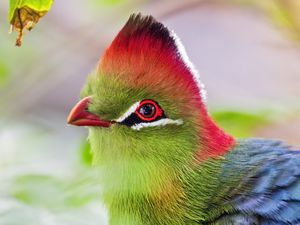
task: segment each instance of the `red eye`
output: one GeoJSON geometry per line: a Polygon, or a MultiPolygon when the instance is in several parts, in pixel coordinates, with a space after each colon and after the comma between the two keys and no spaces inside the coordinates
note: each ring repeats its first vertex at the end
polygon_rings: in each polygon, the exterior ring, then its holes
{"type": "Polygon", "coordinates": [[[143,100],[140,104],[138,108],[136,109],[136,113],[140,118],[141,119],[145,121],[154,121],[158,117],[163,115],[163,111],[162,110],[155,101],[151,100],[143,100]]]}

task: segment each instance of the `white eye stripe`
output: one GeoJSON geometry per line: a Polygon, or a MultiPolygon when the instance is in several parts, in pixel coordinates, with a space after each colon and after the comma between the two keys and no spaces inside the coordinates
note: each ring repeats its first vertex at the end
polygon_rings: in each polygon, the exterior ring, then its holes
{"type": "Polygon", "coordinates": [[[122,116],[115,120],[117,122],[121,122],[123,121],[133,113],[134,113],[140,104],[140,102],[137,102],[133,104],[122,116]]]}
{"type": "Polygon", "coordinates": [[[136,125],[131,126],[131,128],[135,130],[139,130],[146,127],[147,127],[164,126],[168,124],[172,124],[179,125],[183,124],[183,121],[181,119],[175,120],[173,120],[168,118],[165,118],[161,119],[157,121],[145,123],[134,124],[136,125]]]}

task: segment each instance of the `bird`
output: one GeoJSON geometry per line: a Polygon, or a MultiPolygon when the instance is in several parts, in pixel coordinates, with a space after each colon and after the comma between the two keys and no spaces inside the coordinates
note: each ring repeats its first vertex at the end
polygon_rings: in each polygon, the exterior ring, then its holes
{"type": "Polygon", "coordinates": [[[89,132],[88,137],[93,157],[93,164],[99,168],[99,180],[102,186],[101,192],[102,200],[108,212],[109,225],[194,225],[198,224],[213,225],[300,225],[300,151],[280,141],[260,138],[250,138],[240,139],[232,136],[219,127],[209,114],[206,105],[206,93],[197,71],[189,59],[183,45],[175,33],[150,15],[137,14],[131,15],[126,23],[105,51],[96,67],[89,75],[80,95],[80,100],[72,109],[67,119],[68,124],[88,127],[89,132]]]}

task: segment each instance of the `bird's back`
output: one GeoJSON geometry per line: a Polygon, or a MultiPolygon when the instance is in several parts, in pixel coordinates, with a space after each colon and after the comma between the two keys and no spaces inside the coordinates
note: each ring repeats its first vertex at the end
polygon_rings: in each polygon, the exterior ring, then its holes
{"type": "Polygon", "coordinates": [[[293,225],[300,224],[300,151],[292,150],[279,141],[274,141],[259,139],[247,139],[239,141],[237,147],[227,154],[220,178],[220,182],[222,186],[230,186],[231,188],[226,194],[222,196],[225,200],[228,211],[223,213],[213,222],[216,224],[247,224],[278,225],[291,224],[293,225]]]}

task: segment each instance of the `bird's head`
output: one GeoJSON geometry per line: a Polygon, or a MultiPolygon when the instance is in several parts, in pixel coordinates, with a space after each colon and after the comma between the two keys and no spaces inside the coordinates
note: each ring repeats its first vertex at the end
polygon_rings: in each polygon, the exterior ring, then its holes
{"type": "Polygon", "coordinates": [[[197,73],[190,62],[178,38],[162,24],[150,16],[146,17],[139,15],[132,15],[113,41],[104,53],[95,71],[90,75],[82,93],[82,100],[74,107],[69,116],[68,123],[80,126],[88,126],[90,131],[89,138],[91,144],[95,162],[111,163],[115,166],[130,165],[138,171],[145,166],[153,173],[157,172],[163,173],[162,167],[180,169],[188,163],[192,163],[221,155],[231,147],[234,141],[213,123],[206,110],[204,102],[205,94],[197,73]],[[155,171],[156,165],[160,165],[160,171],[155,171]]]}

